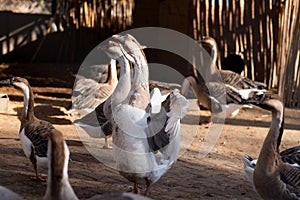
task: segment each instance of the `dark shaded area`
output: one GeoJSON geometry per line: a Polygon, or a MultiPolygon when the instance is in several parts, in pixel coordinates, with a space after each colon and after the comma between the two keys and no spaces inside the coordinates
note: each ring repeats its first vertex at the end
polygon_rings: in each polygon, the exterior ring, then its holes
{"type": "Polygon", "coordinates": [[[241,56],[236,54],[229,54],[228,56],[224,58],[221,62],[222,69],[225,70],[229,70],[239,74],[244,70],[244,66],[245,66],[244,62],[241,56]]]}
{"type": "Polygon", "coordinates": [[[191,75],[193,75],[193,65],[186,60],[180,56],[168,51],[160,49],[146,48],[144,51],[147,58],[148,63],[152,63],[165,64],[163,65],[169,66],[180,73],[182,75],[185,77],[191,75]]]}
{"type": "Polygon", "coordinates": [[[12,64],[7,68],[1,71],[0,72],[0,76],[3,78],[10,78],[16,76],[24,77],[28,80],[31,86],[36,86],[45,87],[49,86],[56,87],[72,88],[74,83],[75,78],[76,77],[72,75],[77,72],[79,65],[74,65],[52,64],[27,64],[15,63],[17,64],[12,64]]]}

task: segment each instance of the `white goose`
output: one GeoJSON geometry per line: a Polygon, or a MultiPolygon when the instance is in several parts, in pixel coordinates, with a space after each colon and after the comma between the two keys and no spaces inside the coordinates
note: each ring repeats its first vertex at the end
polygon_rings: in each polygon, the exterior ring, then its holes
{"type": "Polygon", "coordinates": [[[188,101],[176,91],[172,92],[165,101],[161,104],[162,99],[158,89],[153,89],[150,100],[149,88],[148,65],[140,44],[130,35],[114,37],[121,43],[125,55],[130,61],[134,63],[134,68],[132,84],[129,94],[124,93],[121,85],[119,90],[116,89],[113,95],[116,97],[112,100],[113,106],[113,118],[115,122],[113,134],[113,151],[116,162],[116,166],[120,173],[122,175],[130,181],[134,183],[134,192],[138,193],[138,185],[143,184],[147,186],[145,193],[146,196],[150,186],[156,182],[172,165],[177,159],[180,146],[180,120],[186,113],[188,109],[188,101]],[[161,157],[154,153],[160,150],[161,157]],[[125,100],[118,98],[123,96],[127,95],[125,100]]]}
{"type": "MultiPolygon", "coordinates": [[[[105,138],[105,143],[104,148],[110,148],[108,142],[108,138],[112,133],[112,126],[111,117],[112,113],[111,108],[111,95],[108,99],[95,108],[95,111],[90,113],[83,117],[74,121],[74,124],[80,127],[85,130],[85,132],[89,134],[89,136],[99,138],[105,138]]],[[[118,85],[123,87],[123,92],[128,94],[130,87],[130,65],[128,61],[124,56],[118,43],[111,41],[109,41],[108,45],[101,48],[105,53],[114,60],[118,61],[122,67],[121,68],[119,84],[118,85]]],[[[127,98],[125,95],[123,98],[127,98]]],[[[122,97],[118,97],[121,99],[122,97]]]]}
{"type": "Polygon", "coordinates": [[[234,116],[238,113],[240,108],[245,107],[252,107],[244,103],[249,99],[259,94],[263,94],[266,90],[262,89],[266,85],[251,80],[238,74],[231,71],[225,70],[218,70],[215,66],[217,59],[218,51],[216,42],[213,38],[209,37],[204,37],[200,42],[202,46],[207,47],[209,51],[210,49],[212,60],[209,67],[209,72],[211,82],[205,82],[201,75],[198,72],[197,76],[189,76],[184,79],[182,86],[181,93],[185,95],[187,94],[190,85],[191,85],[194,93],[199,102],[203,106],[208,109],[212,112],[217,113],[221,112],[224,108],[226,111],[226,116],[234,116]],[[219,73],[224,83],[215,82],[212,80],[218,80],[219,73]],[[223,98],[224,102],[220,102],[223,98]]]}
{"type": "Polygon", "coordinates": [[[283,103],[279,100],[271,96],[267,96],[258,106],[259,106],[265,109],[272,111],[272,120],[269,131],[265,139],[258,158],[256,165],[254,169],[253,178],[254,187],[258,194],[264,199],[300,199],[300,169],[298,165],[293,165],[284,163],[279,153],[279,148],[283,132],[284,118],[284,108],[283,103]]]}
{"type": "Polygon", "coordinates": [[[24,104],[20,118],[21,124],[19,134],[20,132],[20,138],[22,145],[23,150],[25,154],[30,160],[33,165],[36,175],[37,180],[43,180],[38,174],[38,167],[47,168],[48,159],[47,158],[47,150],[48,140],[47,135],[55,129],[53,125],[47,121],[41,120],[35,117],[34,112],[34,99],[33,92],[28,82],[25,78],[18,77],[14,77],[14,78],[3,80],[0,83],[10,85],[19,90],[23,92],[24,97],[24,104]]]}

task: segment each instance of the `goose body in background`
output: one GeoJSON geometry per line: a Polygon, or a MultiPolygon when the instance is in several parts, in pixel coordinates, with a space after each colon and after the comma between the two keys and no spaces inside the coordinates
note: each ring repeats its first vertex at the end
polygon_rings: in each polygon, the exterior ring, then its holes
{"type": "MultiPolygon", "coordinates": [[[[112,135],[112,124],[111,117],[112,113],[111,108],[111,95],[108,99],[96,107],[94,111],[79,119],[76,119],[73,123],[78,126],[85,130],[85,131],[89,136],[97,138],[105,138],[105,143],[104,148],[109,148],[108,137],[112,135]]],[[[128,61],[124,56],[118,44],[112,41],[110,41],[108,45],[101,49],[106,53],[112,58],[118,61],[122,67],[121,66],[120,81],[119,79],[120,84],[118,85],[123,85],[123,87],[128,88],[126,92],[126,89],[122,92],[129,93],[130,83],[130,65],[128,61]]]]}
{"type": "Polygon", "coordinates": [[[271,96],[267,96],[258,106],[263,108],[272,112],[272,120],[269,131],[265,139],[258,158],[256,165],[254,169],[253,178],[254,187],[257,193],[264,199],[300,199],[300,168],[296,166],[284,163],[279,153],[279,148],[283,132],[284,118],[284,108],[283,103],[279,100],[271,96]]]}
{"type": "Polygon", "coordinates": [[[242,89],[265,89],[266,87],[267,86],[263,83],[254,81],[250,79],[232,71],[228,70],[220,70],[215,67],[216,63],[217,63],[218,53],[218,47],[216,42],[214,38],[207,36],[202,38],[199,42],[204,49],[209,53],[210,51],[210,55],[212,58],[211,65],[209,69],[212,70],[209,72],[213,75],[217,73],[219,73],[224,83],[232,86],[239,90],[242,89]]]}
{"type": "Polygon", "coordinates": [[[140,44],[130,35],[124,36],[115,36],[115,38],[120,44],[125,56],[134,64],[133,71],[133,78],[130,90],[127,95],[123,91],[122,85],[118,85],[116,90],[113,95],[126,96],[126,99],[114,98],[114,104],[117,105],[113,110],[114,129],[113,132],[113,153],[119,173],[130,181],[134,183],[133,191],[138,193],[138,184],[146,185],[145,195],[147,195],[150,186],[160,179],[161,176],[166,173],[177,159],[180,147],[180,120],[186,113],[188,109],[188,101],[177,91],[172,91],[164,102],[161,98],[160,90],[156,88],[149,95],[149,87],[148,64],[140,44]],[[158,150],[162,155],[158,155],[158,150]]]}
{"type": "Polygon", "coordinates": [[[213,113],[220,113],[224,108],[226,111],[226,116],[234,116],[238,113],[240,108],[245,107],[252,107],[245,103],[247,100],[257,96],[259,94],[264,95],[262,94],[266,91],[262,88],[266,86],[262,83],[258,83],[231,71],[227,70],[218,70],[215,66],[217,59],[217,46],[216,41],[210,37],[206,37],[200,41],[201,45],[207,47],[208,51],[211,52],[212,61],[209,67],[208,72],[211,77],[206,83],[199,73],[197,76],[189,76],[185,78],[182,85],[181,93],[186,96],[190,85],[199,103],[213,113]],[[213,81],[219,79],[224,82],[219,82],[213,81]]]}
{"type": "Polygon", "coordinates": [[[114,90],[118,82],[116,64],[116,60],[111,60],[111,62],[109,66],[109,72],[110,70],[109,76],[107,82],[103,83],[95,81],[94,79],[82,78],[76,81],[73,89],[72,96],[72,110],[80,110],[84,109],[85,111],[89,113],[90,112],[100,104],[108,99],[114,90]]]}
{"type": "MultiPolygon", "coordinates": [[[[110,72],[109,73],[110,64],[99,64],[101,65],[96,64],[96,65],[85,66],[81,66],[78,71],[77,74],[74,74],[75,78],[79,80],[80,79],[91,79],[96,81],[96,83],[106,83],[108,80],[110,72]]],[[[114,64],[113,62],[112,64],[114,64]]]]}
{"type": "Polygon", "coordinates": [[[34,99],[33,92],[28,82],[25,78],[17,77],[13,77],[13,78],[1,81],[0,83],[10,85],[19,90],[23,92],[24,97],[24,105],[21,114],[20,118],[21,124],[19,134],[20,132],[20,138],[22,145],[23,150],[25,154],[30,160],[33,165],[36,175],[36,179],[43,180],[38,174],[38,167],[47,168],[48,159],[47,154],[48,140],[47,135],[55,129],[53,125],[47,121],[41,120],[35,117],[34,112],[34,99]]]}

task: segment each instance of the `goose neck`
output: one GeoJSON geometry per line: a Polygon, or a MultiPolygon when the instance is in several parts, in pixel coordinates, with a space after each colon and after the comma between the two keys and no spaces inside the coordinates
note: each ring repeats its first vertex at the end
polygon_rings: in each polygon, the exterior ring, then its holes
{"type": "Polygon", "coordinates": [[[130,65],[128,61],[125,57],[122,57],[118,60],[121,66],[121,71],[118,83],[116,87],[112,96],[112,101],[111,99],[112,106],[113,108],[123,102],[127,97],[130,91],[131,86],[130,71],[130,65]]]}
{"type": "Polygon", "coordinates": [[[148,64],[143,62],[139,63],[136,63],[134,66],[134,73],[133,84],[133,88],[138,87],[140,85],[149,85],[149,75],[148,64]]]}
{"type": "Polygon", "coordinates": [[[28,86],[23,89],[23,107],[21,115],[21,120],[28,120],[32,117],[34,116],[34,100],[33,93],[32,89],[28,86]]]}
{"type": "Polygon", "coordinates": [[[54,142],[53,141],[49,141],[48,155],[49,159],[48,166],[48,171],[47,188],[46,192],[45,199],[77,199],[77,198],[69,182],[68,175],[68,170],[69,152],[68,148],[66,144],[63,140],[59,139],[63,136],[54,136],[59,138],[54,142]]]}
{"type": "Polygon", "coordinates": [[[116,82],[117,81],[118,81],[116,65],[116,60],[114,60],[112,59],[110,63],[110,70],[109,83],[111,84],[116,82]]]}
{"type": "Polygon", "coordinates": [[[281,139],[283,132],[283,127],[284,123],[283,116],[283,111],[273,111],[272,114],[272,121],[270,126],[269,131],[265,139],[261,152],[261,154],[267,154],[278,153],[279,151],[279,147],[281,140],[281,139]]]}

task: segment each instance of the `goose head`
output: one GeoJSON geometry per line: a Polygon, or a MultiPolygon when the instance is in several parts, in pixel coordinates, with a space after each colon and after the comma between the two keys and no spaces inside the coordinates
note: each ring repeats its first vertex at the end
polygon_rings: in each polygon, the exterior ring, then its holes
{"type": "Polygon", "coordinates": [[[109,41],[108,44],[102,47],[100,47],[107,55],[109,57],[112,59],[117,60],[122,56],[123,56],[123,54],[120,47],[120,44],[114,41],[109,41]]]}
{"type": "MultiPolygon", "coordinates": [[[[206,49],[204,50],[212,50],[217,48],[217,43],[215,39],[211,37],[207,36],[202,36],[202,37],[199,41],[199,43],[206,49]]],[[[207,51],[209,52],[211,51],[207,51]]]]}
{"type": "Polygon", "coordinates": [[[282,113],[284,109],[284,105],[280,99],[278,95],[267,93],[263,93],[265,94],[259,94],[255,97],[250,100],[247,101],[247,103],[252,103],[260,107],[269,111],[275,112],[279,112],[282,113]],[[257,100],[258,99],[260,100],[257,100]]]}
{"type": "Polygon", "coordinates": [[[17,77],[12,77],[14,78],[7,79],[0,81],[0,84],[7,85],[9,85],[21,91],[26,91],[29,87],[30,86],[28,82],[25,78],[17,77]]]}
{"type": "Polygon", "coordinates": [[[284,108],[284,106],[282,102],[282,101],[278,100],[280,99],[278,98],[269,97],[269,98],[264,100],[261,104],[261,107],[267,110],[271,111],[275,111],[282,112],[284,108]]]}
{"type": "Polygon", "coordinates": [[[141,63],[142,61],[142,60],[146,61],[146,57],[143,51],[144,47],[131,35],[129,34],[127,34],[123,36],[118,35],[114,35],[113,38],[114,39],[119,42],[122,46],[123,52],[127,59],[132,62],[135,63],[141,63]],[[127,54],[124,53],[127,52],[127,54]]]}
{"type": "Polygon", "coordinates": [[[207,36],[203,36],[199,41],[199,42],[204,49],[211,55],[212,53],[216,53],[217,51],[217,44],[214,38],[207,36]]]}

